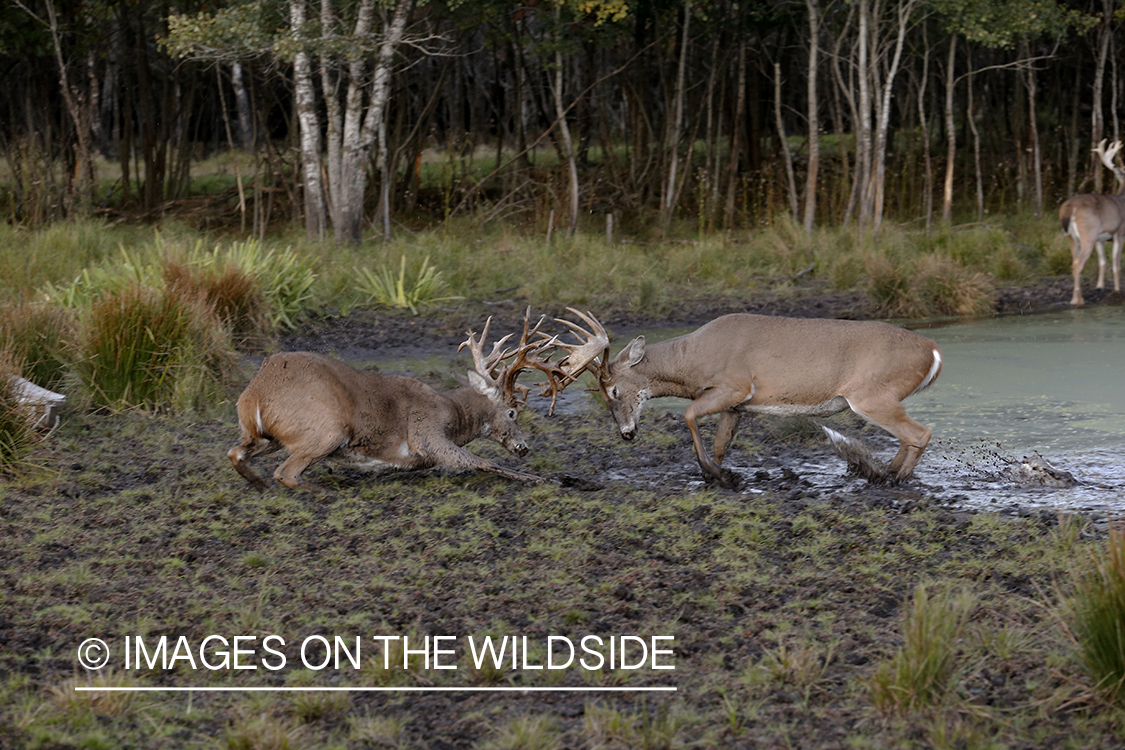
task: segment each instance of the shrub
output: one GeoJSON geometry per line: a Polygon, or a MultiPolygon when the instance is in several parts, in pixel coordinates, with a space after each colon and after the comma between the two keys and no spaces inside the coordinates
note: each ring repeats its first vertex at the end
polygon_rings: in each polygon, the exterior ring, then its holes
{"type": "Polygon", "coordinates": [[[962,593],[932,598],[924,585],[915,589],[914,602],[904,618],[903,644],[889,661],[878,668],[872,681],[871,696],[876,707],[884,711],[912,711],[935,705],[944,699],[957,670],[958,642],[977,603],[970,593],[962,593]]]}
{"type": "Polygon", "coordinates": [[[182,410],[200,408],[218,393],[223,377],[234,364],[234,354],[224,326],[211,307],[198,300],[168,290],[160,291],[140,286],[131,286],[118,293],[104,295],[91,304],[85,327],[80,336],[80,357],[74,369],[93,405],[115,409],[131,407],[182,410]]]}
{"type": "Polygon", "coordinates": [[[865,260],[869,284],[868,291],[876,305],[878,313],[885,316],[918,318],[940,315],[972,316],[988,314],[993,308],[993,286],[984,274],[967,270],[955,260],[947,256],[931,253],[920,257],[913,261],[894,261],[881,254],[869,254],[865,260]]]}
{"type": "Polygon", "coordinates": [[[1119,703],[1125,698],[1125,530],[1112,526],[1103,553],[1095,553],[1088,569],[1074,575],[1074,593],[1065,604],[1070,633],[1084,668],[1094,681],[1098,690],[1112,700],[1119,703]]]}
{"type": "Polygon", "coordinates": [[[282,250],[267,250],[256,239],[239,243],[233,243],[223,254],[216,248],[207,256],[196,251],[193,262],[200,263],[217,262],[220,256],[247,275],[256,279],[267,306],[266,314],[272,327],[293,328],[307,309],[312,298],[312,287],[316,277],[313,260],[300,256],[290,248],[282,250]]]}
{"type": "Polygon", "coordinates": [[[57,306],[39,302],[26,302],[0,307],[0,350],[7,350],[15,360],[22,363],[23,376],[37,385],[53,390],[65,379],[70,364],[75,330],[75,320],[70,312],[57,306]]]}

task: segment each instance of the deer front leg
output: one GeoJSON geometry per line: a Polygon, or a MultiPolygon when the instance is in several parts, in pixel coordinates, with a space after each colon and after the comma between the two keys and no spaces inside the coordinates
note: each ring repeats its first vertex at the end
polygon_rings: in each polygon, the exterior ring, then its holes
{"type": "Polygon", "coordinates": [[[736,475],[729,471],[724,474],[719,464],[728,445],[737,430],[738,418],[732,422],[725,417],[726,413],[743,400],[724,388],[715,388],[707,391],[689,404],[685,411],[685,420],[692,438],[694,449],[705,480],[709,482],[715,482],[729,489],[737,489],[739,481],[736,475]],[[720,420],[715,443],[717,460],[712,459],[708,454],[703,444],[698,425],[698,419],[716,413],[725,415],[720,420]]]}
{"type": "Polygon", "coordinates": [[[1114,292],[1120,292],[1120,273],[1123,239],[1125,239],[1122,234],[1116,234],[1113,239],[1112,258],[1113,266],[1114,292]]]}
{"type": "MultiPolygon", "coordinates": [[[[1099,241],[1095,243],[1095,247],[1098,258],[1098,277],[1096,285],[1097,289],[1105,289],[1106,262],[1105,249],[1105,241],[1099,241]]],[[[1117,246],[1117,240],[1115,235],[1113,242],[1115,251],[1117,246]]]]}
{"type": "Polygon", "coordinates": [[[450,441],[421,440],[417,451],[435,465],[461,471],[474,470],[489,472],[512,480],[539,483],[547,481],[537,476],[508,469],[481,457],[450,441]]]}

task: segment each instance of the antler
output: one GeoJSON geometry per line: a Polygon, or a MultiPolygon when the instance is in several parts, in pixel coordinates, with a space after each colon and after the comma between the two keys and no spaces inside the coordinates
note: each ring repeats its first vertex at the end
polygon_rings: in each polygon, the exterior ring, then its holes
{"type": "Polygon", "coordinates": [[[1107,149],[1106,145],[1107,139],[1102,139],[1092,151],[1098,154],[1103,164],[1114,173],[1119,182],[1125,183],[1125,167],[1115,163],[1115,158],[1122,148],[1122,140],[1114,141],[1107,149]]]}
{"type": "Polygon", "coordinates": [[[598,360],[599,355],[603,362],[608,360],[609,339],[605,330],[593,315],[568,307],[568,311],[580,318],[591,330],[587,330],[574,322],[559,318],[554,320],[568,327],[580,343],[570,344],[561,342],[558,337],[540,333],[541,341],[538,351],[544,351],[555,348],[563,349],[568,355],[557,362],[538,360],[534,366],[546,373],[548,378],[541,391],[541,396],[552,395],[549,415],[553,413],[559,393],[576,380],[586,369],[592,369],[600,378],[601,366],[598,360]]]}
{"type": "Polygon", "coordinates": [[[567,310],[581,319],[591,330],[586,330],[577,324],[557,317],[556,321],[568,327],[579,340],[579,344],[566,344],[556,341],[555,345],[569,353],[557,364],[567,377],[566,385],[575,380],[587,369],[591,369],[600,376],[602,364],[608,360],[609,338],[604,328],[591,312],[583,313],[574,308],[568,307],[567,310]],[[601,361],[597,360],[600,355],[601,361]]]}
{"type": "Polygon", "coordinates": [[[487,357],[483,353],[483,348],[491,321],[491,315],[487,319],[479,339],[475,339],[473,330],[468,332],[468,339],[460,344],[457,351],[460,352],[463,348],[468,347],[472,355],[476,371],[493,386],[501,386],[502,375],[495,372],[497,365],[510,355],[500,349],[510,338],[512,334],[508,334],[495,343],[491,352],[487,357]]]}

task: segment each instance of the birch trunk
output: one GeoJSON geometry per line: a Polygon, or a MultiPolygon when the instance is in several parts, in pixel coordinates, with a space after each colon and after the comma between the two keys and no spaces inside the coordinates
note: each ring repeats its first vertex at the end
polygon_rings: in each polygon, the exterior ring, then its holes
{"type": "MultiPolygon", "coordinates": [[[[323,185],[321,179],[320,130],[318,117],[315,108],[315,95],[312,77],[312,68],[308,53],[300,48],[294,59],[294,79],[295,101],[299,126],[300,151],[304,184],[304,203],[306,234],[308,239],[315,242],[322,240],[326,232],[326,220],[323,185]]],[[[298,46],[301,42],[300,35],[306,20],[305,0],[289,0],[290,21],[298,46]]]]}
{"type": "Polygon", "coordinates": [[[951,224],[951,211],[953,196],[953,185],[956,148],[956,133],[953,108],[954,102],[954,89],[955,81],[954,70],[957,35],[953,34],[950,38],[950,44],[947,61],[945,103],[945,124],[947,144],[946,165],[943,194],[942,222],[946,225],[951,224]]]}

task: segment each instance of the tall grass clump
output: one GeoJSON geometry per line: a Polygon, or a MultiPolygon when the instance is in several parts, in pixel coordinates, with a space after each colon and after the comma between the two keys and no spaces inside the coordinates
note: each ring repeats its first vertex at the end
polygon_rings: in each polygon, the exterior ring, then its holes
{"type": "Polygon", "coordinates": [[[165,260],[163,276],[166,288],[172,293],[195,298],[212,308],[222,321],[228,326],[236,344],[241,345],[261,343],[270,331],[270,323],[263,291],[257,278],[229,262],[221,266],[212,265],[201,268],[179,259],[169,258],[165,260]]]}
{"type": "Polygon", "coordinates": [[[209,255],[197,251],[194,255],[193,262],[205,265],[225,260],[246,275],[256,280],[266,304],[266,315],[271,326],[278,328],[294,328],[310,305],[313,295],[313,286],[316,279],[315,260],[288,247],[281,249],[267,249],[258,240],[232,243],[226,250],[214,249],[209,255]]]}
{"type": "Polygon", "coordinates": [[[972,316],[989,314],[993,308],[994,286],[984,273],[970,271],[950,257],[935,253],[929,253],[913,259],[893,259],[883,254],[874,253],[866,256],[865,265],[868,282],[868,292],[876,306],[878,314],[888,317],[920,318],[935,316],[972,316]]]}
{"type": "Polygon", "coordinates": [[[1125,530],[1118,526],[1111,527],[1104,551],[1094,553],[1088,569],[1074,573],[1074,586],[1072,595],[1064,601],[1067,628],[1082,664],[1100,692],[1109,699],[1120,704],[1125,700],[1125,530]]]}
{"type": "Polygon", "coordinates": [[[56,390],[66,377],[72,360],[76,321],[72,312],[58,306],[40,302],[25,302],[0,306],[0,350],[7,350],[15,360],[22,363],[23,376],[32,382],[50,390],[56,390]]]}
{"type": "Polygon", "coordinates": [[[19,402],[14,386],[16,377],[21,375],[21,369],[9,351],[0,351],[0,475],[10,475],[18,473],[27,465],[27,458],[37,438],[24,407],[19,402]]]}
{"type": "Polygon", "coordinates": [[[903,644],[892,657],[877,668],[871,683],[871,698],[877,708],[885,712],[907,712],[921,710],[938,704],[948,696],[951,683],[958,672],[958,657],[961,639],[970,616],[976,607],[976,599],[968,592],[931,596],[926,586],[917,586],[912,604],[904,617],[903,644]]]}
{"type": "Polygon", "coordinates": [[[177,293],[173,290],[160,290],[134,285],[116,293],[104,295],[92,303],[79,339],[79,354],[75,371],[92,405],[116,410],[131,407],[179,411],[199,409],[220,394],[223,377],[233,367],[234,355],[226,328],[211,307],[196,298],[177,293]]]}

